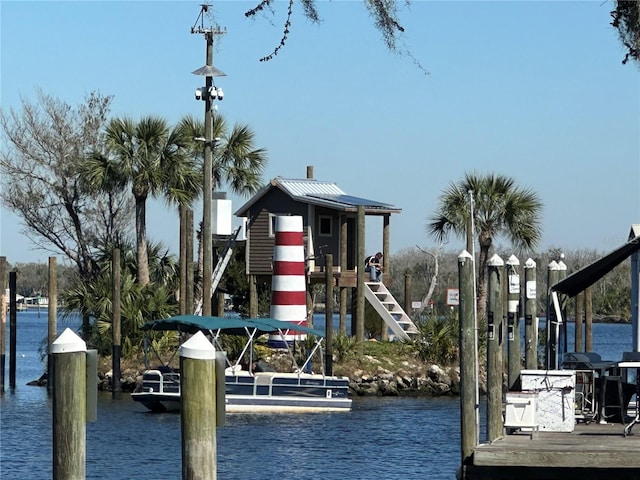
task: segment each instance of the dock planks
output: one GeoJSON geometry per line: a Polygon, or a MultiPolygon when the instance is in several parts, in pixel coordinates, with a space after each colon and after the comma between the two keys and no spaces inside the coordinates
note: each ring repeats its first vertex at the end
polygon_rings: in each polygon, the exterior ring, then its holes
{"type": "Polygon", "coordinates": [[[473,464],[464,466],[464,480],[504,479],[535,480],[575,479],[584,480],[611,478],[618,480],[640,480],[640,426],[635,426],[630,436],[623,437],[624,424],[614,423],[601,425],[596,423],[586,424],[576,424],[574,432],[537,432],[532,439],[527,431],[505,436],[489,444],[483,444],[476,447],[473,452],[473,464]]]}

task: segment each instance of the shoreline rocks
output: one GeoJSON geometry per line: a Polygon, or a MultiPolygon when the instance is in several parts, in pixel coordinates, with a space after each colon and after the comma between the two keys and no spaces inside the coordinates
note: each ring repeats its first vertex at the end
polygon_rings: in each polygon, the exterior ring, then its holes
{"type": "Polygon", "coordinates": [[[459,396],[459,368],[451,367],[446,371],[437,365],[430,365],[425,372],[393,372],[381,369],[375,374],[368,374],[361,371],[356,371],[348,377],[351,393],[355,396],[423,396],[439,397],[444,396],[459,396]]]}

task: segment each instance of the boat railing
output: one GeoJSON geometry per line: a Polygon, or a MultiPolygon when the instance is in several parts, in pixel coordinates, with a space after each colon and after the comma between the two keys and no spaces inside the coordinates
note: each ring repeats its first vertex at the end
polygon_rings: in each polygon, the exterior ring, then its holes
{"type": "Polygon", "coordinates": [[[149,393],[153,392],[160,393],[180,393],[180,372],[168,372],[154,369],[146,371],[143,376],[143,382],[142,391],[149,393]]]}

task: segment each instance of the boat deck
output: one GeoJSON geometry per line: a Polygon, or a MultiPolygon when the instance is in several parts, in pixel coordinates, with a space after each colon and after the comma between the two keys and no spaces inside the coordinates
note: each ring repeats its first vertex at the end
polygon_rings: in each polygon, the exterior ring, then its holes
{"type": "Polygon", "coordinates": [[[574,479],[585,480],[611,478],[617,480],[640,480],[640,425],[635,425],[628,437],[624,436],[624,425],[619,423],[598,424],[594,423],[578,423],[572,433],[538,431],[531,439],[529,432],[520,432],[502,437],[489,444],[481,444],[473,450],[473,465],[464,466],[464,480],[502,479],[535,480],[574,479]]]}

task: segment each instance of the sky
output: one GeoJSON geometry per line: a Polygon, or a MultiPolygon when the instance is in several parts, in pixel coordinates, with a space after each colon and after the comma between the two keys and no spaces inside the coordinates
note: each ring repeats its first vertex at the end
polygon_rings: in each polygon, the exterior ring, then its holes
{"type": "MultiPolygon", "coordinates": [[[[313,166],[315,179],[334,182],[346,193],[394,205],[403,211],[391,217],[390,253],[413,247],[430,248],[438,246],[425,227],[437,210],[440,194],[468,172],[512,176],[518,186],[536,191],[543,203],[541,252],[549,248],[609,252],[626,242],[632,224],[640,223],[640,74],[636,64],[621,65],[625,52],[610,22],[611,1],[532,2],[518,1],[413,1],[408,8],[400,1],[400,20],[405,29],[400,45],[412,55],[390,53],[361,1],[316,1],[322,22],[314,25],[303,16],[299,3],[294,5],[290,37],[273,61],[259,62],[280,42],[288,2],[275,1],[272,12],[248,20],[243,14],[259,1],[215,1],[204,26],[215,22],[227,32],[215,42],[214,65],[228,75],[215,80],[226,93],[217,110],[231,123],[246,123],[255,133],[255,145],[269,151],[264,183],[275,177],[305,178],[307,166],[313,166]]],[[[91,90],[114,96],[112,115],[136,118],[158,114],[174,124],[184,115],[204,115],[204,102],[195,100],[194,91],[205,82],[191,73],[205,64],[205,37],[189,32],[199,16],[199,3],[190,1],[119,2],[0,1],[0,107],[20,109],[21,97],[31,98],[38,88],[77,107],[91,90]]],[[[0,212],[0,254],[11,262],[45,262],[53,253],[37,249],[22,233],[20,219],[3,208],[0,212]]],[[[178,219],[175,210],[156,200],[148,205],[148,236],[178,254],[178,219]]],[[[367,220],[366,251],[378,251],[382,243],[382,219],[367,220]]],[[[511,255],[506,239],[496,239],[504,259],[511,255]]],[[[464,241],[452,238],[445,249],[462,251],[464,241]]],[[[234,212],[249,199],[232,196],[234,212]]]]}

